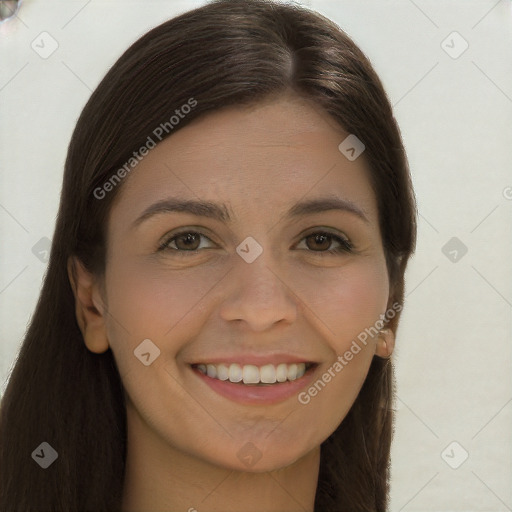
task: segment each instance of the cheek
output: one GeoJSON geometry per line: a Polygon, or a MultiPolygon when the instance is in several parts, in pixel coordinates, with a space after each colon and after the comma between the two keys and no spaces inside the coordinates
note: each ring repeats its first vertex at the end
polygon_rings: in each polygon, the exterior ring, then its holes
{"type": "Polygon", "coordinates": [[[346,415],[354,403],[367,375],[374,353],[374,343],[375,325],[385,311],[388,299],[389,285],[386,266],[379,261],[368,261],[331,273],[320,280],[316,279],[317,286],[323,285],[323,292],[309,295],[315,298],[310,305],[313,311],[321,312],[319,324],[323,324],[332,357],[321,366],[317,379],[297,397],[299,401],[308,410],[311,417],[322,417],[324,427],[330,432],[334,431],[346,415]]]}
{"type": "Polygon", "coordinates": [[[349,348],[352,341],[361,333],[375,325],[381,314],[385,313],[389,291],[389,284],[386,266],[383,258],[356,261],[352,264],[336,269],[329,269],[303,280],[301,296],[310,298],[306,302],[307,307],[317,316],[317,323],[330,343],[331,348],[339,355],[349,348]]]}
{"type": "Polygon", "coordinates": [[[177,353],[180,341],[176,341],[176,346],[169,345],[169,341],[175,338],[169,335],[172,330],[184,323],[190,325],[190,319],[200,314],[203,310],[208,291],[220,280],[218,274],[199,267],[185,271],[166,269],[164,266],[145,262],[123,262],[118,258],[118,263],[109,270],[107,282],[107,289],[109,312],[107,324],[109,340],[114,351],[120,352],[133,349],[145,339],[166,340],[166,350],[170,354],[177,353]]]}

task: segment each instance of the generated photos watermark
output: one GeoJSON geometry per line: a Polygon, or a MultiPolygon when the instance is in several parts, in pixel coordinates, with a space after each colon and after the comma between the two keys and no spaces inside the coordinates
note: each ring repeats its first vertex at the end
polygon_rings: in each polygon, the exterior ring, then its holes
{"type": "Polygon", "coordinates": [[[362,349],[361,344],[366,346],[368,338],[377,336],[379,332],[387,322],[395,317],[397,313],[401,311],[403,307],[400,303],[396,302],[370,327],[366,328],[358,334],[357,339],[354,339],[349,349],[342,355],[338,355],[337,360],[305,391],[298,394],[298,402],[306,406],[333,378],[335,378],[362,349]]]}
{"type": "Polygon", "coordinates": [[[157,143],[163,140],[180,122],[183,119],[198,105],[197,101],[192,97],[179,108],[175,110],[173,115],[166,121],[157,126],[147,138],[144,144],[138,150],[133,152],[133,156],[128,159],[102,186],[94,189],[93,194],[96,199],[101,200],[110,192],[148,155],[150,151],[156,147],[157,143]]]}

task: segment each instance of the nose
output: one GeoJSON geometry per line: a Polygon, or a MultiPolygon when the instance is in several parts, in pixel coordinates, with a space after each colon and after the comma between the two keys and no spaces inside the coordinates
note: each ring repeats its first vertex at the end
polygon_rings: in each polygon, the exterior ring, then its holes
{"type": "Polygon", "coordinates": [[[229,275],[230,284],[228,287],[229,291],[220,308],[220,315],[224,320],[244,322],[252,331],[265,331],[277,323],[286,324],[292,323],[297,319],[298,299],[291,287],[289,281],[277,265],[271,263],[263,251],[262,255],[253,262],[248,264],[240,258],[235,264],[237,268],[229,275]]]}

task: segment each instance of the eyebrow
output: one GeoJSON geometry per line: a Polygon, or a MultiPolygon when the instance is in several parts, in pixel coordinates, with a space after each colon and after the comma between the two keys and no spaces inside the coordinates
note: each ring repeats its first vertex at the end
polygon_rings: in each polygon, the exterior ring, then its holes
{"type": "MultiPolygon", "coordinates": [[[[177,198],[166,198],[155,203],[146,208],[138,218],[133,222],[132,227],[136,227],[149,218],[158,214],[178,212],[186,213],[197,216],[209,218],[224,222],[231,222],[232,220],[226,205],[207,201],[189,200],[177,198]]],[[[300,217],[312,214],[335,210],[352,213],[367,223],[370,223],[362,209],[357,206],[351,201],[337,197],[322,197],[301,202],[296,204],[287,211],[284,218],[289,218],[300,217]]]]}

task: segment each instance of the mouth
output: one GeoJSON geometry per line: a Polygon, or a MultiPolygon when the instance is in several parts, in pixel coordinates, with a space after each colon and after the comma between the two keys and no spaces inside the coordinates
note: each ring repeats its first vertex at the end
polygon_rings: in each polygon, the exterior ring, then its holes
{"type": "Polygon", "coordinates": [[[264,387],[279,386],[277,385],[298,380],[314,371],[318,364],[314,362],[302,362],[294,363],[266,364],[261,366],[251,365],[244,365],[236,363],[199,363],[191,365],[192,369],[212,379],[220,381],[225,381],[243,386],[264,387]]]}

